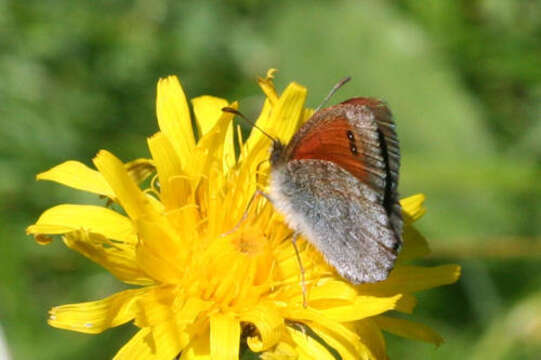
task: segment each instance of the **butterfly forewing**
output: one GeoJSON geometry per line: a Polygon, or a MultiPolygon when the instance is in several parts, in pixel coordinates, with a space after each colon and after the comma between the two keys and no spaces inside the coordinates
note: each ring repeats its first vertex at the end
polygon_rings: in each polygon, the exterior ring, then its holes
{"type": "MultiPolygon", "coordinates": [[[[312,159],[325,160],[333,162],[347,170],[359,179],[367,180],[368,172],[373,170],[357,159],[355,155],[362,153],[361,144],[355,141],[351,126],[345,117],[340,116],[322,120],[314,123],[314,128],[308,128],[305,134],[291,151],[290,158],[295,160],[306,159],[312,159]]],[[[385,175],[382,173],[377,175],[385,175]]]]}
{"type": "Polygon", "coordinates": [[[394,134],[394,130],[387,126],[381,125],[385,132],[384,134],[379,128],[379,123],[393,125],[389,112],[386,106],[374,99],[366,98],[356,98],[342,104],[319,111],[301,128],[290,142],[286,151],[289,159],[315,159],[332,161],[375,189],[381,196],[385,195],[386,185],[395,190],[398,179],[399,158],[386,158],[387,153],[382,148],[382,142],[392,141],[396,144],[389,148],[394,154],[398,149],[398,142],[395,137],[385,135],[390,129],[394,134]],[[396,178],[388,172],[388,168],[395,170],[396,178]],[[365,101],[365,104],[348,103],[354,101],[365,101]],[[386,163],[387,159],[392,162],[386,163]]]}

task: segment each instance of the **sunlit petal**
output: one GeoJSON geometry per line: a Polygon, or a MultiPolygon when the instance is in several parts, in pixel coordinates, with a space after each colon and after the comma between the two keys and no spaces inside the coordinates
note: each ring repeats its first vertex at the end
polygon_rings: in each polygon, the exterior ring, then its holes
{"type": "Polygon", "coordinates": [[[148,139],[148,145],[153,158],[155,162],[160,182],[160,188],[161,200],[166,209],[174,209],[179,207],[186,203],[190,190],[187,186],[183,186],[185,182],[174,181],[174,179],[182,179],[185,175],[181,166],[180,160],[173,150],[173,147],[168,138],[160,132],[148,139]]]}
{"type": "Polygon", "coordinates": [[[193,339],[191,343],[183,350],[181,356],[179,360],[211,360],[210,347],[210,335],[207,333],[205,333],[193,339]]]}
{"type": "Polygon", "coordinates": [[[26,233],[34,235],[43,233],[52,234],[64,234],[72,231],[81,230],[100,234],[107,238],[117,240],[129,244],[135,245],[136,239],[136,235],[134,227],[130,219],[112,210],[103,207],[87,205],[62,204],[49,209],[43,213],[35,224],[28,227],[26,233]]]}
{"type": "Polygon", "coordinates": [[[260,352],[268,349],[277,343],[282,336],[285,330],[284,325],[284,321],[274,304],[269,303],[267,304],[261,304],[240,315],[240,320],[253,324],[257,330],[259,336],[252,336],[247,339],[247,343],[253,352],[260,352]]]}
{"type": "Polygon", "coordinates": [[[382,313],[396,308],[396,304],[401,297],[401,295],[397,295],[389,298],[384,298],[365,296],[357,296],[351,304],[347,305],[340,305],[330,306],[324,309],[319,309],[320,312],[329,318],[341,322],[358,320],[380,314],[382,313]]]}
{"type": "Polygon", "coordinates": [[[94,163],[113,190],[123,208],[132,219],[138,219],[142,217],[150,216],[152,212],[152,207],[150,202],[134,181],[128,174],[121,161],[109,152],[102,150],[98,154],[94,159],[94,163]]]}
{"type": "Polygon", "coordinates": [[[240,326],[239,320],[234,318],[231,314],[215,314],[210,317],[210,347],[212,359],[221,360],[234,360],[239,358],[239,348],[240,326]]]}
{"type": "Polygon", "coordinates": [[[63,238],[65,245],[78,252],[103,267],[120,280],[130,284],[143,285],[149,285],[154,283],[136,262],[135,247],[118,243],[112,242],[101,235],[97,234],[82,231],[78,232],[73,232],[66,234],[63,238]]]}
{"type": "Polygon", "coordinates": [[[421,217],[426,213],[426,209],[423,204],[424,204],[425,198],[424,194],[415,194],[417,195],[410,196],[406,198],[401,199],[400,202],[402,207],[402,211],[404,215],[404,220],[406,225],[411,223],[417,220],[421,217]]]}
{"type": "Polygon", "coordinates": [[[212,129],[223,114],[222,108],[227,107],[229,103],[224,99],[212,96],[204,95],[191,100],[200,138],[207,134],[212,129]]]}
{"type": "Polygon", "coordinates": [[[52,326],[84,333],[95,334],[102,332],[110,327],[117,326],[132,320],[135,315],[135,306],[139,297],[148,290],[145,288],[134,290],[127,290],[120,292],[102,300],[76,304],[66,305],[55,307],[50,310],[48,323],[52,326]]]}
{"type": "Polygon", "coordinates": [[[114,198],[114,194],[112,189],[100,173],[87,167],[86,165],[76,161],[67,161],[65,162],[37,175],[37,180],[45,180],[54,181],[59,183],[76,189],[114,198]]]}
{"type": "Polygon", "coordinates": [[[151,334],[151,328],[145,328],[140,330],[131,338],[129,342],[124,345],[117,353],[114,358],[114,360],[154,360],[156,359],[153,353],[155,346],[151,334]]]}
{"type": "Polygon", "coordinates": [[[184,167],[188,165],[195,146],[195,138],[192,130],[192,126],[189,108],[184,92],[177,77],[170,76],[159,80],[157,91],[156,108],[158,123],[161,130],[169,140],[173,146],[181,164],[184,167]]]}
{"type": "Polygon", "coordinates": [[[362,291],[373,291],[381,293],[386,293],[403,292],[410,293],[456,282],[460,276],[460,266],[456,265],[445,265],[433,267],[425,267],[409,265],[401,265],[392,271],[388,279],[383,282],[372,284],[363,284],[358,287],[362,291]]]}

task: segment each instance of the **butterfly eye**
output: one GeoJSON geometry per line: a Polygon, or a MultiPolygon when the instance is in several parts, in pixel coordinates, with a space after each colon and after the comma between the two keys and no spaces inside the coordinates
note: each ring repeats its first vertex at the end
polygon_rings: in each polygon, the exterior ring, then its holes
{"type": "Polygon", "coordinates": [[[349,140],[353,140],[355,139],[353,134],[351,130],[348,130],[347,132],[347,136],[349,140]]]}
{"type": "Polygon", "coordinates": [[[350,149],[353,154],[357,154],[357,148],[354,144],[350,144],[350,149]]]}

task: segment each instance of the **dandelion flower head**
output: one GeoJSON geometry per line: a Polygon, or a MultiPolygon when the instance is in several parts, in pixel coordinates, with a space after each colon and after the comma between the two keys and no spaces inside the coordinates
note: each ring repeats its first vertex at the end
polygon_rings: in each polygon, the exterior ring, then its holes
{"type": "MultiPolygon", "coordinates": [[[[124,163],[104,149],[93,159],[95,170],[77,161],[68,161],[38,175],[38,179],[52,181],[108,198],[105,206],[64,204],[49,208],[27,231],[41,244],[50,243],[52,235],[60,236],[65,244],[103,267],[118,279],[133,287],[100,300],[54,307],[50,310],[49,325],[83,333],[95,334],[131,321],[140,330],[116,354],[115,359],[238,359],[243,351],[258,352],[263,359],[383,359],[387,357],[382,331],[439,345],[443,339],[426,325],[393,316],[393,312],[411,313],[416,303],[413,292],[455,282],[461,269],[455,265],[424,267],[407,264],[410,259],[424,255],[429,251],[425,240],[411,225],[425,213],[422,194],[401,200],[405,220],[404,247],[389,278],[383,282],[354,286],[338,276],[317,251],[301,237],[298,242],[302,264],[305,270],[308,304],[304,307],[299,267],[294,248],[288,239],[291,231],[265,198],[257,198],[252,206],[247,206],[254,192],[267,185],[270,140],[255,130],[245,139],[238,127],[233,126],[233,114],[221,110],[225,107],[238,108],[238,103],[211,96],[192,98],[193,119],[183,90],[177,78],[172,76],[159,80],[157,94],[157,115],[159,131],[147,140],[151,158],[124,163]],[[247,209],[247,216],[236,231],[230,232],[247,209]]],[[[305,107],[307,89],[296,83],[290,83],[280,95],[274,88],[272,70],[258,82],[266,97],[256,125],[286,142],[314,111],[305,107]]]]}

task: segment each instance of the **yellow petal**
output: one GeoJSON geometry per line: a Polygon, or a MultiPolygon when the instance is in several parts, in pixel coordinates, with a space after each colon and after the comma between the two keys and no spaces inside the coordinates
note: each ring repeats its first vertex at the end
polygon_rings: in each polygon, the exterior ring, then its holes
{"type": "Polygon", "coordinates": [[[178,323],[186,326],[192,323],[204,312],[208,311],[211,307],[216,304],[211,301],[206,301],[199,298],[194,297],[190,297],[183,306],[176,316],[176,319],[178,323]]]}
{"type": "Polygon", "coordinates": [[[139,328],[154,327],[160,323],[173,319],[178,308],[177,304],[173,305],[175,298],[176,292],[173,291],[173,286],[169,285],[160,285],[152,289],[139,298],[138,304],[138,311],[135,317],[134,324],[139,328]]]}
{"type": "Polygon", "coordinates": [[[154,279],[159,280],[160,282],[169,284],[177,282],[182,277],[182,268],[188,253],[182,251],[176,239],[171,238],[172,231],[168,231],[160,223],[141,220],[137,222],[137,227],[140,238],[140,243],[136,250],[137,263],[143,269],[154,279]]]}
{"type": "Polygon", "coordinates": [[[241,332],[239,320],[230,314],[223,314],[220,313],[210,316],[210,346],[212,359],[219,360],[237,360],[239,357],[239,344],[241,332]]]}
{"type": "Polygon", "coordinates": [[[112,198],[114,198],[114,194],[112,189],[100,173],[87,167],[86,165],[76,161],[67,161],[45,172],[41,173],[37,175],[37,180],[47,180],[56,182],[76,189],[98,194],[112,198]]]}
{"type": "Polygon", "coordinates": [[[273,109],[269,119],[272,126],[271,128],[274,134],[278,134],[278,137],[282,142],[287,143],[301,124],[302,116],[304,112],[304,106],[307,94],[306,88],[292,81],[288,86],[273,109]]]}
{"type": "Polygon", "coordinates": [[[236,154],[234,140],[234,131],[233,120],[228,125],[224,141],[223,148],[223,168],[224,174],[227,174],[229,170],[235,166],[236,162],[236,154]]]}
{"type": "MultiPolygon", "coordinates": [[[[343,360],[350,359],[355,360],[360,358],[363,359],[365,358],[370,359],[362,345],[358,336],[348,338],[344,338],[334,332],[334,329],[330,328],[321,327],[316,324],[311,324],[311,328],[315,331],[328,346],[327,350],[330,352],[335,352],[339,354],[340,358],[345,359],[343,360]]],[[[354,334],[353,330],[351,333],[354,334]]]]}
{"type": "Polygon", "coordinates": [[[425,198],[424,194],[418,194],[399,200],[402,207],[402,211],[404,215],[404,220],[407,225],[417,220],[425,214],[426,210],[423,204],[424,204],[425,198]]]}
{"type": "Polygon", "coordinates": [[[414,292],[422,290],[426,290],[434,287],[451,284],[457,281],[460,276],[461,270],[460,265],[448,264],[432,267],[408,266],[404,265],[397,268],[391,281],[397,283],[396,288],[404,292],[414,292]]]}
{"type": "MultiPolygon", "coordinates": [[[[167,257],[176,261],[185,261],[189,253],[183,249],[190,244],[186,242],[190,240],[179,237],[185,232],[177,232],[173,225],[169,221],[168,214],[159,213],[155,213],[147,217],[135,222],[138,234],[139,234],[139,244],[141,244],[141,238],[144,238],[145,245],[148,246],[167,257]],[[152,227],[143,229],[142,227],[147,225],[152,227]],[[147,231],[145,235],[143,237],[143,231],[147,231]],[[150,228],[151,232],[148,232],[150,228]]],[[[190,210],[191,206],[186,206],[176,210],[179,210],[183,215],[190,210]]],[[[192,223],[189,227],[194,227],[197,225],[192,223]]]]}
{"type": "Polygon", "coordinates": [[[317,309],[320,312],[330,319],[341,322],[354,321],[380,314],[382,313],[396,308],[396,304],[403,295],[397,295],[390,297],[386,297],[360,296],[356,297],[354,302],[350,305],[336,306],[330,306],[325,309],[317,309]]]}
{"type": "MultiPolygon", "coordinates": [[[[205,95],[192,99],[192,103],[200,138],[209,133],[211,129],[215,126],[224,114],[222,110],[225,107],[232,107],[236,109],[238,106],[230,106],[227,100],[221,98],[205,95]]],[[[224,172],[227,172],[235,163],[235,149],[233,141],[233,124],[232,121],[227,125],[226,135],[223,144],[223,152],[224,172]]]]}
{"type": "MultiPolygon", "coordinates": [[[[260,131],[254,128],[253,127],[241,150],[240,158],[243,160],[241,164],[246,168],[252,170],[257,166],[257,162],[263,160],[265,156],[268,157],[268,150],[271,144],[265,135],[260,131]]],[[[272,111],[272,106],[267,98],[263,105],[263,107],[257,120],[256,121],[256,125],[263,130],[267,132],[270,127],[269,118],[272,111]]],[[[243,172],[250,174],[253,172],[246,170],[243,172]]]]}
{"type": "Polygon", "coordinates": [[[135,245],[137,239],[133,225],[130,219],[112,210],[102,207],[87,205],[82,205],[62,204],[49,209],[42,214],[35,224],[27,227],[27,234],[37,235],[38,234],[62,234],[77,230],[85,230],[91,232],[100,234],[107,238],[117,240],[129,244],[135,245]]]}
{"type": "MultiPolygon", "coordinates": [[[[353,285],[350,284],[343,281],[332,279],[319,284],[309,290],[309,297],[310,305],[313,306],[318,307],[318,304],[332,300],[339,300],[350,302],[353,302],[357,296],[357,293],[353,285]]],[[[336,301],[333,302],[333,304],[337,302],[336,301]]],[[[294,269],[297,271],[299,269],[294,269]]]]}
{"type": "Polygon", "coordinates": [[[272,105],[274,105],[278,100],[278,96],[275,89],[273,81],[274,75],[277,71],[276,69],[272,68],[268,70],[265,78],[258,78],[258,81],[259,85],[272,105]]]}
{"type": "Polygon", "coordinates": [[[358,339],[358,337],[353,330],[349,329],[345,324],[325,316],[321,311],[316,310],[309,308],[296,307],[283,310],[283,316],[294,321],[299,321],[306,324],[311,327],[315,324],[320,327],[331,329],[337,336],[353,343],[358,339]]]}
{"type": "Polygon", "coordinates": [[[273,304],[269,303],[265,304],[261,303],[244,313],[240,314],[240,320],[254,325],[258,331],[258,336],[247,337],[247,343],[251,350],[255,352],[260,352],[268,349],[272,346],[276,345],[284,333],[284,321],[280,314],[273,304]]]}
{"type": "Polygon", "coordinates": [[[201,336],[201,333],[206,332],[208,338],[208,324],[206,314],[200,314],[214,304],[195,298],[190,298],[182,306],[182,288],[178,293],[175,286],[161,286],[151,293],[148,293],[141,297],[138,303],[140,310],[141,310],[136,319],[136,325],[149,324],[152,329],[152,336],[156,345],[156,359],[172,359],[194,341],[194,337],[201,336]]]}
{"type": "Polygon", "coordinates": [[[369,284],[363,284],[359,285],[359,291],[382,294],[408,293],[429,289],[438,286],[450,284],[456,282],[460,276],[460,266],[451,264],[433,267],[426,267],[407,265],[401,265],[396,267],[391,273],[387,280],[379,283],[369,284]]]}
{"type": "Polygon", "coordinates": [[[180,353],[191,341],[191,335],[183,330],[184,329],[178,327],[178,324],[175,319],[170,319],[170,320],[162,322],[152,328],[152,335],[156,344],[156,358],[161,359],[172,359],[180,353]]]}
{"type": "Polygon", "coordinates": [[[145,285],[151,285],[153,282],[137,264],[135,254],[135,246],[126,245],[112,242],[98,234],[89,233],[82,231],[67,233],[63,238],[65,244],[70,248],[80,253],[103,267],[120,280],[130,284],[145,285]]]}
{"type": "MultiPolygon", "coordinates": [[[[234,116],[232,113],[226,112],[222,112],[218,120],[215,124],[198,142],[195,155],[193,157],[192,170],[192,174],[207,176],[211,176],[210,171],[209,171],[213,164],[220,163],[220,170],[223,169],[223,164],[224,146],[229,129],[234,116]]],[[[234,109],[238,109],[238,103],[234,102],[228,106],[234,109]]]]}
{"type": "MultiPolygon", "coordinates": [[[[182,293],[175,290],[175,286],[162,285],[162,286],[152,288],[139,298],[137,305],[138,311],[136,315],[135,322],[135,326],[146,328],[148,327],[152,329],[151,336],[155,345],[153,351],[157,359],[172,359],[179,354],[181,350],[189,344],[192,339],[192,335],[187,331],[187,325],[192,324],[199,314],[202,307],[194,305],[196,301],[188,301],[179,312],[179,306],[181,306],[182,293]]],[[[205,303],[200,300],[197,304],[205,303]]],[[[198,300],[195,298],[189,298],[193,300],[198,300]]]]}
{"type": "Polygon", "coordinates": [[[182,352],[181,356],[179,360],[211,360],[210,349],[210,335],[208,331],[204,333],[194,337],[190,343],[182,352]]]}
{"type": "MultiPolygon", "coordinates": [[[[201,222],[199,208],[194,202],[193,196],[190,197],[190,202],[182,207],[170,211],[165,214],[164,222],[168,223],[172,228],[176,230],[176,240],[180,241],[180,247],[184,248],[198,241],[200,233],[199,233],[197,225],[201,222]]],[[[172,182],[172,186],[179,186],[185,188],[190,188],[189,179],[174,178],[172,182]]],[[[182,253],[186,255],[188,251],[182,251],[182,253]]]]}
{"type": "Polygon", "coordinates": [[[122,206],[131,219],[138,219],[144,216],[150,216],[152,207],[150,202],[142,191],[138,187],[132,178],[128,174],[122,162],[112,154],[102,149],[94,159],[94,163],[113,190],[119,201],[122,206]]]}
{"type": "Polygon", "coordinates": [[[194,98],[191,100],[196,121],[199,133],[199,138],[201,138],[205,135],[212,129],[223,114],[222,108],[227,107],[229,104],[227,100],[220,98],[206,95],[194,98]]]}
{"type": "MultiPolygon", "coordinates": [[[[274,106],[270,107],[266,103],[260,117],[257,119],[257,125],[271,135],[274,136],[282,142],[287,143],[301,124],[307,92],[306,88],[294,82],[287,87],[274,106]]],[[[246,148],[250,153],[251,159],[246,161],[250,163],[258,163],[263,160],[268,159],[268,152],[271,142],[259,131],[252,131],[246,143],[246,148]]]]}
{"type": "MultiPolygon", "coordinates": [[[[325,357],[325,353],[332,354],[333,358],[337,358],[338,354],[345,358],[351,358],[351,355],[357,353],[361,350],[359,341],[359,337],[353,329],[351,329],[348,323],[343,324],[329,319],[315,311],[309,309],[301,310],[306,319],[301,322],[309,327],[307,328],[294,322],[289,322],[288,330],[294,328],[305,336],[315,340],[321,346],[315,346],[312,351],[323,347],[326,351],[318,351],[325,357]]],[[[294,340],[300,345],[299,348],[303,348],[303,344],[300,342],[298,336],[294,340]]],[[[315,345],[309,342],[305,345],[315,345]]]]}
{"type": "Polygon", "coordinates": [[[230,260],[232,255],[229,253],[218,254],[217,256],[222,256],[223,263],[214,263],[208,268],[222,275],[219,279],[214,278],[215,286],[209,286],[207,290],[214,289],[213,298],[218,300],[220,302],[226,304],[233,300],[238,293],[238,286],[235,286],[241,276],[246,275],[241,271],[245,270],[246,259],[240,258],[238,262],[233,262],[230,260]]]}
{"type": "Polygon", "coordinates": [[[292,339],[297,345],[297,350],[299,353],[299,359],[307,359],[330,360],[336,360],[336,357],[322,344],[312,337],[307,335],[301,331],[298,331],[287,326],[287,330],[292,339]]]}
{"type": "Polygon", "coordinates": [[[314,113],[314,109],[313,109],[308,108],[304,109],[301,119],[301,124],[303,124],[307,122],[314,113]]]}
{"type": "Polygon", "coordinates": [[[160,79],[158,84],[156,108],[159,127],[173,146],[183,167],[185,167],[189,162],[195,146],[195,142],[189,110],[185,95],[177,77],[173,76],[160,79]]]}
{"type": "Polygon", "coordinates": [[[135,307],[137,300],[147,289],[127,290],[115,294],[107,298],[101,300],[76,304],[65,305],[52,308],[49,312],[50,316],[48,321],[49,325],[59,328],[85,333],[94,334],[100,333],[105,330],[125,323],[131,320],[135,315],[135,307]]]}
{"type": "Polygon", "coordinates": [[[184,176],[184,172],[182,170],[180,161],[167,137],[160,132],[148,139],[148,145],[156,166],[160,183],[160,192],[161,200],[167,210],[178,208],[184,204],[189,196],[190,190],[187,186],[181,186],[184,184],[190,184],[186,181],[174,181],[174,179],[178,179],[184,176]]]}
{"type": "Polygon", "coordinates": [[[373,319],[380,328],[390,333],[407,338],[426,342],[434,344],[438,346],[444,342],[443,338],[427,325],[421,323],[413,322],[409,320],[389,317],[387,316],[378,316],[373,319]]]}
{"type": "Polygon", "coordinates": [[[277,137],[284,143],[287,143],[301,124],[302,116],[304,112],[304,106],[307,94],[306,88],[294,82],[290,83],[279,99],[275,106],[272,108],[272,112],[268,118],[268,124],[261,124],[263,129],[269,129],[269,132],[277,137]]]}
{"type": "Polygon", "coordinates": [[[160,323],[153,327],[151,334],[156,345],[155,355],[156,359],[174,359],[182,350],[182,349],[188,345],[191,339],[189,334],[178,328],[177,323],[174,318],[160,323]]]}
{"type": "Polygon", "coordinates": [[[114,360],[157,360],[153,354],[155,346],[153,339],[151,335],[151,328],[145,328],[138,331],[117,353],[114,358],[114,360]]]}
{"type": "Polygon", "coordinates": [[[139,304],[140,310],[135,319],[135,324],[139,327],[150,327],[158,325],[160,323],[174,318],[180,326],[181,330],[194,321],[202,312],[207,310],[212,306],[212,302],[203,300],[195,297],[189,297],[184,304],[180,303],[180,293],[176,291],[174,286],[167,285],[163,285],[158,287],[154,287],[151,291],[146,292],[139,300],[139,304]]]}

